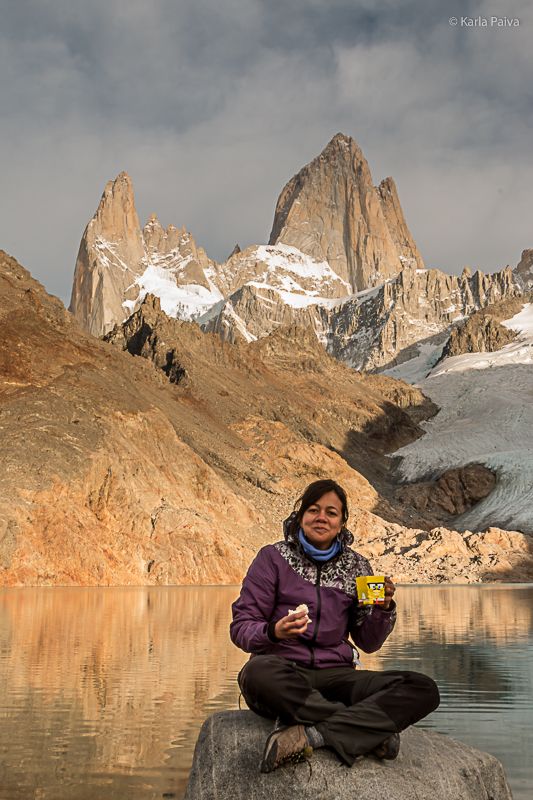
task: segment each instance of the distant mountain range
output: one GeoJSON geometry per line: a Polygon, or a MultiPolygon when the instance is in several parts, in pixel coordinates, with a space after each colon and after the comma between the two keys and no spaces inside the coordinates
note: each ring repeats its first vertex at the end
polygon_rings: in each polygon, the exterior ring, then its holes
{"type": "Polygon", "coordinates": [[[426,269],[406,223],[393,179],[388,177],[375,188],[366,159],[354,140],[339,133],[331,140],[322,153],[287,183],[278,200],[269,244],[236,249],[223,265],[212,261],[184,228],[163,228],[153,214],[142,230],[135,208],[131,178],[124,172],[107,185],[97,210],[82,236],[75,272],[70,309],[85,329],[100,337],[135,311],[148,293],[159,297],[163,311],[174,318],[197,321],[204,330],[215,332],[228,341],[253,341],[267,335],[279,326],[294,323],[311,328],[330,354],[358,369],[388,368],[417,354],[417,345],[432,343],[440,346],[457,323],[488,304],[518,295],[533,284],[532,251],[526,251],[514,272],[508,267],[492,275],[464,270],[461,276],[452,276],[435,269],[426,269]]]}

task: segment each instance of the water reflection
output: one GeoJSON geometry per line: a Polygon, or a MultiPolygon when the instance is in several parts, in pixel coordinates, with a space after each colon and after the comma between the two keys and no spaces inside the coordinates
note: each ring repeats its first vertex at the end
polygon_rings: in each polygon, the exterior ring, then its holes
{"type": "Polygon", "coordinates": [[[533,745],[531,722],[533,711],[533,586],[486,585],[482,586],[424,587],[402,587],[398,592],[399,608],[398,623],[393,635],[378,654],[364,657],[365,666],[371,669],[404,668],[426,672],[435,678],[441,690],[442,701],[439,710],[420,723],[421,727],[436,729],[497,756],[504,764],[515,800],[530,800],[533,786],[533,767],[530,756],[533,745]]]}
{"type": "Polygon", "coordinates": [[[78,589],[16,589],[0,592],[0,701],[4,724],[0,732],[0,797],[5,800],[12,798],[121,798],[179,796],[187,773],[198,723],[221,695],[224,705],[237,701],[233,678],[246,657],[227,643],[228,608],[236,595],[236,588],[182,587],[178,588],[78,589]],[[171,753],[179,747],[189,753],[177,771],[169,761],[171,753]]]}
{"type": "MultiPolygon", "coordinates": [[[[0,774],[0,799],[92,800],[182,797],[197,732],[204,718],[215,710],[237,707],[236,674],[246,657],[230,644],[227,634],[231,603],[237,593],[236,587],[139,587],[119,589],[8,589],[0,591],[0,774]]],[[[496,754],[505,764],[517,800],[528,797],[533,783],[533,768],[528,765],[533,738],[529,725],[533,708],[533,586],[427,587],[412,586],[398,589],[399,617],[393,637],[378,654],[363,657],[364,665],[370,669],[397,668],[418,669],[435,677],[442,690],[443,706],[424,723],[496,754]]]]}
{"type": "Polygon", "coordinates": [[[448,687],[461,686],[463,692],[467,686],[477,695],[477,703],[482,702],[486,694],[492,703],[497,695],[499,702],[511,700],[513,685],[508,664],[495,658],[496,653],[508,652],[509,646],[531,638],[533,626],[532,588],[528,587],[481,586],[426,587],[403,587],[398,590],[398,620],[393,636],[378,653],[363,657],[365,666],[370,669],[387,669],[400,662],[408,668],[430,673],[446,692],[448,687]]]}

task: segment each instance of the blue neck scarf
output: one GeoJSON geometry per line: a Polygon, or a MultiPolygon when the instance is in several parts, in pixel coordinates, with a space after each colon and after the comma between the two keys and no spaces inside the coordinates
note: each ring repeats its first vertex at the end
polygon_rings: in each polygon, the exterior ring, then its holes
{"type": "Polygon", "coordinates": [[[314,561],[323,562],[328,561],[340,553],[341,549],[341,543],[337,537],[334,539],[330,547],[326,550],[318,549],[307,540],[301,527],[299,527],[298,537],[306,555],[314,561]]]}

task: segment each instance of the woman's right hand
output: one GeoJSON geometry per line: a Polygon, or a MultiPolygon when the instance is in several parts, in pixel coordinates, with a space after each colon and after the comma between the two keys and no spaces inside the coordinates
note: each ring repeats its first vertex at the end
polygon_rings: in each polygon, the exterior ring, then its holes
{"type": "Polygon", "coordinates": [[[299,611],[281,618],[274,627],[274,631],[276,638],[281,639],[295,638],[305,632],[309,623],[309,618],[306,611],[299,611]]]}

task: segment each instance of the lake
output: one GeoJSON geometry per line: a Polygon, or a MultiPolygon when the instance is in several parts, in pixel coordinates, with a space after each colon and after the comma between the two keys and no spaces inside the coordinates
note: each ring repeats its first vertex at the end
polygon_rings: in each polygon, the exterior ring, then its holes
{"type": "MultiPolygon", "coordinates": [[[[0,588],[0,800],[145,800],[183,797],[198,731],[205,717],[215,711],[239,707],[236,675],[247,657],[229,642],[230,605],[238,593],[238,587],[127,588],[0,588]]],[[[480,585],[472,586],[400,586],[397,591],[399,614],[395,632],[379,653],[361,658],[366,669],[394,668],[419,670],[433,676],[441,688],[442,705],[420,725],[441,731],[495,755],[503,762],[515,800],[531,800],[533,783],[533,585],[480,585]]]]}

